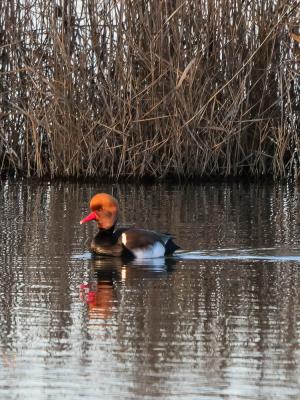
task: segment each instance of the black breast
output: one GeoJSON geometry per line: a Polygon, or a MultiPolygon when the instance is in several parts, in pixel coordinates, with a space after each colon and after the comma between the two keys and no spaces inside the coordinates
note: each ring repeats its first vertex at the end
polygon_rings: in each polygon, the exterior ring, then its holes
{"type": "Polygon", "coordinates": [[[93,238],[89,246],[90,251],[96,254],[101,255],[114,256],[118,256],[116,257],[122,256],[123,251],[123,247],[122,242],[118,240],[123,232],[126,231],[127,228],[118,229],[114,231],[114,228],[107,230],[99,230],[98,234],[93,238]]]}

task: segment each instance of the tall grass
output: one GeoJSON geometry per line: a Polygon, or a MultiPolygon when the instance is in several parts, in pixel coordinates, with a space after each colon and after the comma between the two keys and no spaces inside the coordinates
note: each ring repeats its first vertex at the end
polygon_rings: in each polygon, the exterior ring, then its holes
{"type": "Polygon", "coordinates": [[[255,175],[271,174],[276,177],[299,175],[300,84],[300,0],[62,0],[54,4],[52,0],[2,0],[0,6],[0,169],[13,171],[28,176],[98,176],[114,178],[151,176],[155,177],[178,176],[183,177],[255,175]]]}

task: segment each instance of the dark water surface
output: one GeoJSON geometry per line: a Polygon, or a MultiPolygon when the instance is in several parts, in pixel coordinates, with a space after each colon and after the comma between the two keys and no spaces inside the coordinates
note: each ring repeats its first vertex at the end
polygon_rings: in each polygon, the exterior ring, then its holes
{"type": "Polygon", "coordinates": [[[216,184],[172,186],[158,185],[151,186],[44,183],[39,185],[2,182],[0,193],[0,399],[178,399],[300,399],[300,193],[298,188],[287,185],[216,184]],[[121,208],[120,223],[172,232],[183,250],[173,258],[131,263],[125,263],[117,259],[91,259],[83,245],[96,229],[92,222],[81,227],[78,223],[88,210],[88,200],[96,191],[108,191],[119,199],[121,208]]]}

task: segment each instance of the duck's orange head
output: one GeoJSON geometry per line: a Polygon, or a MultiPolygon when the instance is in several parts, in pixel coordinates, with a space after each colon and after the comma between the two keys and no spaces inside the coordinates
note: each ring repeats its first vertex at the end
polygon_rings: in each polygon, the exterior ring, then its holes
{"type": "Polygon", "coordinates": [[[116,199],[110,195],[105,193],[101,193],[93,196],[90,202],[90,208],[92,212],[79,222],[82,224],[93,220],[97,221],[99,229],[105,230],[109,229],[115,225],[118,217],[118,203],[116,199]]]}

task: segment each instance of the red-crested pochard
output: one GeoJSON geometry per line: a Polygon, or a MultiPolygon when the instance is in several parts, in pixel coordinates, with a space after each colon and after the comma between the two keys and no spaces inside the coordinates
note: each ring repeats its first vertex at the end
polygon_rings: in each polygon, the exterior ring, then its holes
{"type": "Polygon", "coordinates": [[[115,229],[119,209],[117,200],[109,194],[101,193],[93,196],[90,202],[91,213],[80,221],[81,224],[91,221],[96,221],[99,227],[99,231],[90,244],[90,250],[94,253],[100,255],[142,259],[149,258],[157,258],[173,254],[174,251],[179,248],[173,241],[171,236],[167,234],[163,234],[149,230],[134,228],[123,228],[115,229]]]}

